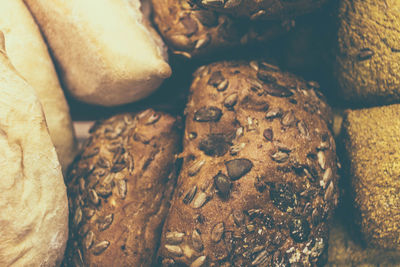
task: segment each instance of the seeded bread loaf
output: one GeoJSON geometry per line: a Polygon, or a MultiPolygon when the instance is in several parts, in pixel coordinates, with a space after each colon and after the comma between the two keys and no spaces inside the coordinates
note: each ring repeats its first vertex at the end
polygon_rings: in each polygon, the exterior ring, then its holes
{"type": "Polygon", "coordinates": [[[175,54],[179,54],[189,58],[213,54],[219,52],[223,52],[224,49],[257,42],[265,42],[289,30],[292,25],[293,21],[286,21],[268,22],[261,24],[252,24],[247,21],[235,20],[228,16],[199,8],[189,3],[189,1],[163,0],[152,0],[154,9],[154,20],[161,34],[164,38],[169,47],[175,54]]]}
{"type": "Polygon", "coordinates": [[[357,110],[348,110],[345,115],[343,125],[346,150],[348,161],[348,168],[354,196],[354,204],[356,211],[356,218],[363,240],[370,246],[378,248],[400,250],[400,215],[398,211],[400,204],[400,183],[399,179],[400,173],[400,153],[398,149],[400,138],[398,131],[400,127],[400,105],[393,105],[357,110]]]}
{"type": "Polygon", "coordinates": [[[6,44],[6,50],[12,64],[23,78],[34,88],[43,107],[50,134],[64,172],[73,160],[76,153],[77,147],[73,128],[69,112],[69,108],[66,101],[46,45],[41,35],[40,31],[29,11],[24,4],[22,0],[0,0],[0,29],[4,30],[6,44]]]}
{"type": "Polygon", "coordinates": [[[0,170],[0,266],[38,266],[49,267],[58,266],[62,260],[68,236],[68,202],[60,164],[49,134],[41,106],[33,88],[26,83],[24,79],[19,76],[9,61],[5,52],[4,36],[0,31],[0,86],[1,90],[0,105],[0,151],[1,155],[0,170]]]}
{"type": "Polygon", "coordinates": [[[113,106],[136,101],[145,97],[157,89],[163,80],[171,75],[171,70],[166,61],[167,57],[166,48],[160,38],[140,10],[141,4],[140,0],[44,0],[24,0],[38,23],[59,66],[61,77],[65,85],[74,96],[80,100],[88,103],[106,106],[113,106]]]}
{"type": "Polygon", "coordinates": [[[344,0],[340,2],[339,17],[338,48],[337,53],[335,71],[343,97],[347,100],[364,105],[373,105],[387,103],[398,103],[400,99],[400,29],[398,26],[400,22],[400,1],[350,0],[344,0]]]}
{"type": "Polygon", "coordinates": [[[176,181],[175,156],[178,152],[180,139],[178,123],[176,119],[166,114],[149,109],[135,116],[131,114],[121,114],[94,125],[87,143],[70,171],[67,182],[70,205],[70,233],[65,266],[150,266],[154,258],[159,240],[163,222],[168,211],[169,204],[176,181]]]}
{"type": "Polygon", "coordinates": [[[321,98],[321,94],[313,89],[318,86],[314,81],[307,83],[291,74],[281,72],[278,67],[262,62],[223,62],[201,67],[195,74],[186,111],[186,126],[184,140],[183,165],[168,216],[164,225],[159,253],[159,264],[165,266],[288,266],[296,263],[302,266],[315,266],[327,246],[328,234],[327,223],[338,199],[335,144],[329,128],[331,116],[330,109],[321,98]]]}
{"type": "Polygon", "coordinates": [[[251,0],[192,0],[200,6],[209,9],[218,11],[218,12],[231,14],[238,17],[245,17],[254,20],[276,19],[293,18],[296,16],[311,12],[321,7],[328,0],[251,0]]]}

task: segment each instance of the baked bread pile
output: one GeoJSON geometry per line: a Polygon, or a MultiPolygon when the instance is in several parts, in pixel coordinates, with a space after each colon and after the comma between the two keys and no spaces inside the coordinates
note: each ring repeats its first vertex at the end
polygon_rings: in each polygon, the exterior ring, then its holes
{"type": "Polygon", "coordinates": [[[396,1],[320,0],[0,0],[0,147],[3,151],[0,163],[0,266],[141,266],[236,267],[255,266],[400,266],[399,183],[400,108],[398,86],[400,4],[396,1]]]}

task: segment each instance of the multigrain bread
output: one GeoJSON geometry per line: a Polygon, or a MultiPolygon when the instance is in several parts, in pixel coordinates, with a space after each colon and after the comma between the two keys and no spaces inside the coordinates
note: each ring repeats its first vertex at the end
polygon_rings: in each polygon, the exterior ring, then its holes
{"type": "Polygon", "coordinates": [[[11,62],[19,73],[35,90],[42,105],[45,115],[51,138],[56,149],[59,159],[64,171],[73,160],[76,153],[77,147],[73,128],[69,112],[69,108],[66,101],[46,45],[41,35],[40,31],[29,11],[24,4],[22,0],[0,0],[0,30],[3,30],[5,36],[7,53],[11,62]]]}
{"type": "Polygon", "coordinates": [[[260,20],[283,19],[293,18],[299,15],[309,13],[321,7],[328,0],[289,0],[291,1],[283,0],[192,0],[202,7],[223,13],[227,13],[237,17],[242,17],[249,18],[253,20],[260,20]]]}
{"type": "Polygon", "coordinates": [[[41,105],[32,87],[27,84],[17,73],[9,61],[5,52],[4,37],[0,31],[0,86],[1,90],[0,105],[0,149],[1,153],[0,174],[0,266],[35,266],[52,267],[60,264],[63,256],[68,235],[68,205],[66,191],[59,162],[47,128],[41,105]]]}
{"type": "Polygon", "coordinates": [[[94,125],[87,143],[71,169],[67,182],[70,207],[70,237],[64,266],[150,266],[154,258],[159,241],[163,222],[168,211],[170,201],[176,182],[177,168],[175,155],[179,152],[180,134],[179,122],[169,115],[149,109],[134,116],[130,114],[121,114],[94,125]]]}
{"type": "Polygon", "coordinates": [[[344,99],[358,104],[367,105],[373,105],[387,103],[395,103],[400,101],[400,29],[398,26],[400,22],[400,1],[349,0],[340,1],[339,16],[338,47],[335,66],[337,79],[344,99]]]}
{"type": "Polygon", "coordinates": [[[151,94],[161,84],[163,80],[171,75],[171,69],[166,61],[167,57],[166,48],[160,38],[140,10],[141,0],[55,0],[51,1],[43,0],[24,0],[38,23],[60,68],[61,79],[71,94],[80,100],[88,103],[106,106],[114,106],[139,100],[151,94]]]}
{"type": "Polygon", "coordinates": [[[328,239],[327,223],[337,203],[337,163],[334,141],[329,128],[331,117],[330,109],[321,98],[320,93],[315,90],[316,82],[306,82],[290,74],[281,72],[278,67],[262,62],[223,62],[201,67],[195,74],[186,111],[186,126],[184,138],[183,164],[168,216],[164,225],[159,253],[159,266],[286,266],[298,264],[302,266],[315,266],[319,263],[320,255],[326,250],[328,239]]]}
{"type": "Polygon", "coordinates": [[[357,110],[348,110],[345,114],[343,125],[346,150],[346,156],[348,160],[348,172],[351,182],[354,205],[356,212],[356,220],[365,243],[372,247],[400,251],[400,215],[398,211],[400,204],[400,183],[399,179],[400,173],[400,153],[398,149],[400,142],[399,130],[400,126],[400,104],[357,110]]]}
{"type": "Polygon", "coordinates": [[[166,0],[152,0],[154,11],[154,20],[161,34],[173,53],[181,55],[188,58],[209,56],[213,54],[223,53],[226,49],[248,44],[260,42],[266,42],[283,33],[287,32],[293,25],[294,21],[281,21],[267,22],[260,24],[256,24],[241,20],[235,20],[226,15],[219,14],[215,12],[202,9],[186,1],[166,0]]]}

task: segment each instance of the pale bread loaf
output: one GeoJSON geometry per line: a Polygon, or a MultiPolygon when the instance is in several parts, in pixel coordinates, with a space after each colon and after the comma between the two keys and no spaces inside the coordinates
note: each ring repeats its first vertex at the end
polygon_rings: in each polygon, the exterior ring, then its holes
{"type": "Polygon", "coordinates": [[[146,19],[140,12],[140,0],[51,0],[24,0],[34,16],[46,38],[52,52],[60,67],[62,79],[66,86],[75,97],[88,103],[106,106],[113,106],[132,102],[145,97],[157,89],[163,80],[171,75],[171,70],[166,61],[166,51],[160,38],[154,30],[149,31],[146,19]]]}
{"type": "Polygon", "coordinates": [[[7,53],[12,64],[23,78],[34,88],[43,107],[51,138],[56,149],[59,159],[64,171],[72,161],[75,155],[77,148],[68,105],[66,101],[46,45],[34,20],[29,11],[24,4],[22,0],[0,0],[0,30],[2,30],[5,36],[7,53]]]}
{"type": "Polygon", "coordinates": [[[3,35],[0,31],[0,87],[1,91],[0,104],[0,193],[0,266],[56,266],[61,262],[65,248],[68,232],[68,203],[60,165],[53,145],[49,135],[41,105],[32,87],[27,84],[17,73],[9,61],[5,52],[3,35]]]}

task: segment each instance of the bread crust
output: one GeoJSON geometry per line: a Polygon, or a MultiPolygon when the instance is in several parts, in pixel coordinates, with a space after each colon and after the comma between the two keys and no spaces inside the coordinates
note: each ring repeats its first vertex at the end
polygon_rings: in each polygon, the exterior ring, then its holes
{"type": "Polygon", "coordinates": [[[166,0],[152,0],[154,11],[154,20],[161,34],[171,50],[176,54],[181,55],[187,58],[197,58],[213,54],[224,53],[227,48],[234,48],[243,45],[262,42],[266,42],[288,31],[292,26],[292,21],[287,21],[267,22],[263,24],[253,24],[248,21],[234,20],[230,16],[219,14],[215,12],[202,9],[186,1],[166,0]]]}
{"type": "Polygon", "coordinates": [[[40,27],[58,64],[62,81],[71,94],[80,100],[88,103],[106,106],[115,106],[139,100],[149,95],[160,86],[163,80],[171,75],[171,70],[166,60],[165,48],[160,46],[159,38],[154,37],[155,31],[149,32],[141,12],[139,0],[90,0],[86,1],[74,0],[70,1],[62,0],[49,1],[45,0],[24,0],[40,27]]]}
{"type": "Polygon", "coordinates": [[[17,73],[9,61],[5,52],[4,37],[0,31],[0,85],[1,89],[0,106],[0,149],[1,153],[0,172],[0,266],[40,266],[49,267],[58,266],[62,260],[68,236],[68,202],[60,164],[49,134],[41,105],[33,88],[21,77],[17,73]]]}
{"type": "Polygon", "coordinates": [[[346,151],[348,176],[351,180],[353,206],[355,210],[354,216],[362,237],[368,246],[389,250],[395,250],[400,251],[400,229],[398,223],[400,219],[398,208],[400,201],[399,195],[394,193],[400,190],[398,179],[400,172],[398,162],[400,155],[396,148],[400,140],[396,133],[400,125],[397,119],[400,114],[400,104],[356,110],[347,110],[344,117],[343,126],[346,151]]]}
{"type": "Polygon", "coordinates": [[[180,133],[179,121],[169,115],[149,109],[137,115],[129,114],[121,114],[94,125],[91,130],[91,134],[83,150],[72,167],[67,182],[70,205],[70,237],[64,266],[150,266],[155,257],[163,222],[168,211],[170,201],[176,182],[177,171],[175,163],[175,156],[179,151],[180,133]]]}
{"type": "Polygon", "coordinates": [[[328,222],[338,198],[335,144],[329,128],[331,117],[330,109],[315,89],[319,85],[314,82],[306,82],[293,75],[281,72],[279,68],[265,62],[221,62],[201,67],[195,73],[186,110],[186,126],[184,138],[183,164],[168,216],[164,225],[159,253],[159,264],[165,266],[285,266],[296,263],[305,266],[316,266],[327,245],[328,222]],[[178,241],[174,236],[182,236],[178,241]]]}
{"type": "Polygon", "coordinates": [[[328,0],[291,0],[289,1],[281,0],[208,0],[194,0],[199,6],[220,12],[230,14],[236,17],[241,17],[250,18],[254,20],[292,19],[297,16],[309,13],[321,7],[328,0]]]}
{"type": "Polygon", "coordinates": [[[49,54],[48,49],[32,16],[22,0],[4,0],[0,2],[0,29],[5,29],[6,50],[10,60],[13,65],[19,73],[35,90],[42,105],[45,115],[50,134],[64,172],[75,157],[77,150],[77,145],[67,102],[60,84],[51,58],[49,54]]]}

